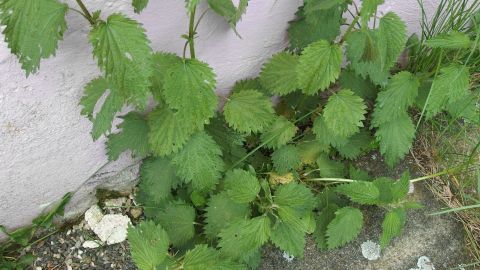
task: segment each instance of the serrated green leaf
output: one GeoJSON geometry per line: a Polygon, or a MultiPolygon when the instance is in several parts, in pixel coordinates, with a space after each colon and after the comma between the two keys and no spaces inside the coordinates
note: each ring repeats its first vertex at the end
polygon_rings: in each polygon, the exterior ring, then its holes
{"type": "Polygon", "coordinates": [[[373,182],[380,192],[379,200],[378,204],[381,205],[389,204],[393,202],[393,198],[392,187],[394,183],[394,180],[390,178],[385,177],[376,178],[373,182]]]}
{"type": "Polygon", "coordinates": [[[371,181],[372,179],[368,172],[357,168],[352,165],[350,165],[349,170],[349,178],[354,180],[367,181],[371,181]]]}
{"type": "Polygon", "coordinates": [[[162,156],[166,156],[179,151],[185,144],[196,128],[185,123],[179,118],[178,114],[167,108],[158,108],[149,114],[147,119],[150,131],[148,134],[148,140],[151,148],[155,155],[162,156]]]}
{"type": "Polygon", "coordinates": [[[305,1],[305,11],[307,14],[320,10],[327,10],[345,3],[347,0],[309,0],[305,1]]]}
{"type": "Polygon", "coordinates": [[[380,52],[381,70],[388,70],[394,66],[403,50],[405,49],[405,45],[407,41],[407,28],[405,23],[401,19],[398,15],[392,12],[388,12],[385,16],[383,16],[380,20],[378,31],[378,44],[380,52]]]}
{"type": "Polygon", "coordinates": [[[377,130],[375,135],[380,144],[380,152],[385,156],[386,162],[389,166],[392,166],[401,159],[407,154],[411,147],[415,136],[415,127],[411,119],[407,113],[404,113],[404,115],[400,116],[396,119],[386,123],[382,124],[377,130]]]}
{"type": "Polygon", "coordinates": [[[332,131],[326,126],[325,120],[323,116],[318,116],[315,120],[313,124],[312,130],[315,135],[317,143],[317,149],[322,152],[328,153],[330,145],[338,146],[343,145],[347,143],[347,138],[341,137],[334,135],[332,131]]]}
{"type": "Polygon", "coordinates": [[[362,3],[362,5],[360,13],[364,24],[368,23],[369,20],[371,16],[372,16],[376,13],[378,6],[384,3],[384,0],[363,0],[362,3]]]}
{"type": "Polygon", "coordinates": [[[267,89],[273,94],[282,96],[294,92],[297,88],[297,84],[296,75],[295,71],[298,63],[298,56],[287,52],[280,52],[272,57],[263,67],[259,77],[261,82],[263,86],[267,89]]]}
{"type": "Polygon", "coordinates": [[[474,122],[479,122],[480,118],[479,119],[478,109],[476,105],[479,99],[471,93],[467,93],[464,97],[453,102],[449,102],[446,107],[446,111],[454,118],[456,119],[460,118],[464,118],[474,122]]]}
{"type": "Polygon", "coordinates": [[[293,145],[286,145],[274,151],[272,155],[272,161],[276,172],[280,174],[284,174],[295,170],[300,167],[302,161],[300,155],[298,148],[293,145]]]}
{"type": "Polygon", "coordinates": [[[335,191],[346,196],[350,198],[350,200],[356,203],[368,205],[373,205],[377,203],[380,195],[380,192],[376,186],[371,182],[362,181],[359,181],[340,185],[336,187],[335,191]]]}
{"type": "Polygon", "coordinates": [[[392,202],[398,202],[405,199],[407,196],[409,191],[410,183],[410,175],[408,171],[403,173],[401,178],[392,185],[392,202]]]}
{"type": "Polygon", "coordinates": [[[262,143],[267,147],[273,149],[277,149],[287,144],[295,135],[298,129],[295,125],[283,116],[278,116],[269,128],[262,134],[260,138],[262,143]]]}
{"type": "Polygon", "coordinates": [[[404,71],[393,76],[386,88],[386,90],[380,92],[376,101],[375,108],[373,115],[373,121],[374,125],[379,126],[387,122],[392,121],[405,114],[409,107],[413,105],[418,94],[418,90],[420,86],[420,82],[416,76],[408,72],[404,71]]]}
{"type": "Polygon", "coordinates": [[[246,254],[250,254],[255,251],[268,241],[271,233],[270,222],[269,218],[266,216],[260,216],[252,219],[236,221],[232,224],[220,232],[219,236],[221,238],[218,244],[223,254],[232,258],[240,258],[245,257],[246,254]]]}
{"type": "Polygon", "coordinates": [[[149,0],[132,0],[132,5],[134,8],[134,12],[136,13],[140,13],[148,4],[149,0]]]}
{"type": "Polygon", "coordinates": [[[337,205],[333,204],[329,204],[329,205],[323,208],[319,213],[316,218],[316,226],[315,233],[314,231],[313,235],[315,238],[317,248],[321,250],[325,250],[328,249],[326,233],[328,224],[335,218],[335,213],[338,209],[339,207],[337,205]]]}
{"type": "Polygon", "coordinates": [[[201,129],[208,120],[213,117],[218,104],[218,101],[215,92],[216,83],[215,78],[215,74],[211,68],[206,64],[194,59],[189,59],[184,62],[179,62],[170,68],[164,79],[164,90],[163,95],[166,102],[170,108],[178,110],[180,118],[187,123],[201,129]]]}
{"type": "Polygon", "coordinates": [[[467,49],[470,47],[471,43],[469,36],[465,33],[456,31],[451,31],[450,33],[446,33],[435,36],[425,42],[426,46],[431,48],[454,49],[467,49]]]}
{"type": "Polygon", "coordinates": [[[149,200],[157,204],[161,204],[171,193],[171,189],[176,186],[182,181],[178,178],[175,173],[175,168],[170,164],[170,160],[163,158],[158,157],[154,158],[145,159],[142,163],[140,170],[140,180],[139,189],[143,191],[146,196],[148,196],[149,200]]]}
{"type": "Polygon", "coordinates": [[[340,86],[344,89],[350,89],[358,96],[364,99],[373,100],[377,97],[377,90],[375,85],[368,80],[363,78],[359,76],[350,68],[343,71],[340,76],[339,79],[340,86]]]}
{"type": "MultiPolygon", "coordinates": [[[[238,161],[247,155],[246,149],[243,147],[245,140],[245,135],[237,132],[229,128],[227,124],[224,119],[223,115],[217,114],[210,122],[210,124],[206,126],[206,131],[215,141],[220,147],[222,151],[223,155],[223,159],[227,168],[232,166],[238,161]]],[[[242,166],[243,163],[238,165],[242,166]]]]}
{"type": "Polygon", "coordinates": [[[99,111],[95,116],[93,121],[92,136],[95,141],[104,134],[110,132],[112,125],[113,120],[114,120],[116,115],[123,107],[124,103],[124,99],[116,90],[110,89],[109,93],[101,107],[99,111]]]}
{"type": "Polygon", "coordinates": [[[10,240],[22,246],[23,247],[27,247],[30,242],[30,241],[34,235],[36,228],[32,225],[20,228],[14,231],[10,232],[8,232],[6,228],[2,225],[0,225],[0,232],[2,232],[6,235],[7,235],[10,240]]]}
{"type": "Polygon", "coordinates": [[[303,185],[292,182],[281,186],[275,191],[274,198],[274,202],[278,208],[278,214],[282,221],[285,222],[296,230],[307,232],[309,225],[307,217],[312,214],[312,211],[316,205],[315,199],[310,189],[303,185]]]}
{"type": "Polygon", "coordinates": [[[220,148],[212,138],[204,132],[199,132],[194,134],[182,149],[177,153],[172,156],[172,163],[177,169],[177,175],[183,179],[187,183],[191,182],[194,189],[201,191],[213,189],[220,179],[225,166],[221,157],[222,153],[220,148]]]}
{"type": "Polygon", "coordinates": [[[93,54],[97,58],[99,67],[105,72],[106,79],[114,85],[125,98],[139,108],[145,108],[149,93],[150,81],[149,79],[152,74],[152,54],[147,37],[143,28],[139,23],[121,14],[117,13],[109,16],[106,21],[101,21],[94,26],[90,33],[89,38],[93,48],[93,54]]]}
{"type": "Polygon", "coordinates": [[[341,70],[342,58],[342,49],[337,45],[331,45],[327,40],[321,40],[311,44],[303,50],[302,54],[299,59],[299,63],[297,67],[297,75],[298,85],[302,90],[302,92],[308,95],[313,95],[328,88],[331,83],[335,82],[339,75],[341,70]]]}
{"type": "Polygon", "coordinates": [[[225,188],[228,195],[232,200],[238,203],[248,203],[253,201],[257,196],[260,190],[260,186],[259,181],[256,177],[249,172],[240,169],[236,169],[231,171],[227,172],[224,184],[224,188],[225,188]]]}
{"type": "Polygon", "coordinates": [[[97,77],[99,78],[94,79],[87,84],[84,89],[84,94],[81,99],[79,103],[82,107],[81,114],[89,118],[92,122],[94,118],[94,111],[95,107],[99,100],[110,87],[110,86],[106,79],[102,77],[97,77]]]}
{"type": "Polygon", "coordinates": [[[293,50],[301,50],[314,42],[321,40],[333,41],[340,33],[340,28],[342,21],[342,16],[343,10],[336,7],[326,10],[319,10],[305,14],[304,8],[302,5],[296,13],[296,20],[289,22],[288,32],[290,41],[290,48],[293,50]]]}
{"type": "Polygon", "coordinates": [[[346,138],[358,132],[360,127],[363,127],[363,120],[365,120],[366,108],[367,108],[362,99],[354,94],[351,90],[342,90],[330,97],[326,106],[325,105],[324,114],[325,124],[334,135],[346,138]]]}
{"type": "Polygon", "coordinates": [[[136,265],[141,270],[149,270],[156,269],[156,266],[163,262],[167,256],[169,244],[169,237],[162,227],[151,221],[143,221],[135,227],[130,227],[128,230],[128,240],[131,250],[132,258],[136,265]]]}
{"type": "Polygon", "coordinates": [[[360,132],[355,134],[349,138],[348,138],[346,143],[338,145],[336,147],[342,157],[352,160],[360,156],[364,151],[368,150],[373,140],[373,138],[367,130],[363,129],[360,132]]]}
{"type": "Polygon", "coordinates": [[[243,91],[232,94],[225,105],[224,110],[224,115],[227,122],[230,126],[239,131],[244,133],[259,132],[263,131],[266,128],[274,121],[274,112],[271,101],[260,92],[253,90],[243,90],[243,91]]]}
{"type": "Polygon", "coordinates": [[[69,6],[56,0],[39,0],[35,1],[27,0],[4,0],[0,2],[0,24],[4,26],[3,32],[6,42],[12,53],[18,57],[23,69],[26,71],[27,76],[38,71],[41,59],[45,59],[54,55],[59,41],[63,39],[63,35],[67,27],[65,17],[69,6]]]}
{"type": "Polygon", "coordinates": [[[397,209],[392,210],[386,214],[384,220],[382,224],[382,234],[380,238],[380,243],[381,249],[384,249],[390,242],[394,237],[399,236],[402,232],[405,222],[406,218],[406,214],[404,209],[400,208],[395,208],[397,209]]]}
{"type": "Polygon", "coordinates": [[[161,212],[156,218],[158,222],[166,231],[171,241],[174,246],[180,246],[184,244],[189,240],[193,238],[195,233],[194,225],[195,221],[195,210],[193,207],[182,202],[173,202],[168,205],[161,212]]]}
{"type": "Polygon", "coordinates": [[[221,16],[225,18],[226,21],[234,25],[236,24],[236,15],[237,11],[235,6],[231,0],[207,0],[207,2],[211,9],[216,13],[221,16]]]}
{"type": "Polygon", "coordinates": [[[220,257],[219,251],[206,245],[198,245],[192,249],[186,252],[184,260],[182,265],[184,270],[204,270],[208,269],[225,270],[243,270],[246,268],[244,266],[238,263],[235,263],[228,260],[220,257]]]}
{"type": "Polygon", "coordinates": [[[282,221],[279,221],[273,226],[270,238],[273,244],[280,249],[295,257],[303,258],[304,254],[304,250],[306,242],[305,237],[306,233],[304,231],[296,229],[296,228],[282,221]]]}
{"type": "Polygon", "coordinates": [[[317,158],[316,163],[320,171],[321,178],[322,177],[333,178],[343,178],[345,175],[345,168],[344,164],[338,161],[331,160],[327,155],[323,154],[317,158]]]}
{"type": "Polygon", "coordinates": [[[303,139],[297,143],[297,147],[300,157],[302,163],[310,165],[315,164],[317,158],[324,152],[328,151],[328,144],[325,149],[325,144],[321,141],[316,139],[316,138],[311,131],[307,132],[303,139]]]}
{"type": "Polygon", "coordinates": [[[230,199],[226,192],[221,192],[211,197],[205,210],[206,211],[205,218],[206,219],[205,232],[208,238],[213,240],[217,238],[219,232],[227,227],[231,224],[239,220],[243,220],[248,217],[250,213],[250,209],[248,204],[244,203],[237,203],[230,199]]]}
{"type": "Polygon", "coordinates": [[[353,240],[357,237],[361,230],[363,225],[363,215],[361,211],[355,208],[349,207],[345,207],[340,209],[335,212],[335,217],[329,224],[327,228],[326,234],[327,238],[327,244],[329,249],[333,249],[344,245],[349,242],[353,240]]]}
{"type": "Polygon", "coordinates": [[[157,101],[162,102],[163,98],[163,93],[165,78],[169,71],[173,66],[178,65],[182,62],[182,58],[172,53],[160,52],[156,52],[152,58],[153,71],[152,75],[150,79],[151,81],[151,85],[150,89],[154,97],[157,101]]]}
{"type": "Polygon", "coordinates": [[[452,64],[441,69],[439,75],[435,77],[431,88],[426,109],[426,115],[427,119],[430,119],[439,113],[449,103],[455,102],[468,94],[469,86],[470,85],[468,68],[462,65],[452,64]]]}
{"type": "Polygon", "coordinates": [[[150,151],[148,143],[148,138],[149,128],[146,119],[138,113],[134,112],[131,112],[126,115],[121,117],[124,121],[117,126],[121,131],[121,132],[109,135],[106,148],[108,153],[109,160],[117,160],[121,153],[130,149],[135,157],[143,159],[148,155],[150,151]]]}
{"type": "Polygon", "coordinates": [[[245,79],[237,81],[236,82],[231,91],[232,94],[238,92],[245,90],[256,90],[260,92],[266,96],[270,96],[271,94],[268,90],[264,88],[258,77],[257,78],[245,79]]]}

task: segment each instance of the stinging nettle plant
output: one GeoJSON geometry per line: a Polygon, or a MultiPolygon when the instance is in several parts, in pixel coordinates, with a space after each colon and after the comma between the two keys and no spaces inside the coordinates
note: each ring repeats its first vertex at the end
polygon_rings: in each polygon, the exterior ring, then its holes
{"type": "MultiPolygon", "coordinates": [[[[133,260],[140,269],[238,269],[255,268],[260,264],[262,246],[270,243],[296,257],[303,257],[306,234],[314,234],[319,249],[333,249],[344,245],[356,238],[363,228],[363,215],[359,205],[376,205],[386,211],[379,242],[383,249],[402,232],[408,210],[421,206],[408,200],[407,195],[411,180],[407,172],[399,179],[373,178],[353,165],[353,160],[365,153],[378,148],[389,166],[393,166],[409,152],[417,130],[409,112],[415,109],[420,88],[428,79],[423,70],[405,69],[396,64],[407,43],[406,25],[393,11],[380,16],[376,10],[383,0],[363,0],[360,8],[350,0],[305,0],[289,27],[290,47],[267,61],[258,77],[238,81],[227,98],[222,112],[216,112],[217,104],[215,72],[207,64],[197,59],[195,53],[196,30],[204,15],[196,16],[199,0],[185,0],[186,9],[190,19],[183,56],[162,52],[153,52],[141,24],[118,12],[103,19],[100,11],[92,12],[79,0],[79,10],[55,0],[0,0],[0,22],[4,27],[5,39],[28,75],[37,71],[41,60],[52,56],[66,28],[65,15],[70,9],[80,13],[91,26],[89,39],[103,75],[87,84],[81,101],[82,113],[93,122],[92,136],[95,140],[106,134],[109,159],[115,160],[128,149],[136,157],[142,159],[137,201],[143,206],[146,220],[128,230],[133,260]],[[121,116],[120,132],[111,134],[112,122],[125,105],[134,106],[134,110],[121,116]],[[273,107],[271,96],[280,96],[280,103],[273,107]],[[154,109],[146,108],[151,96],[155,102],[154,109]],[[354,18],[348,24],[342,17],[350,13],[354,18]],[[341,35],[341,25],[347,25],[346,31],[341,35]]],[[[426,101],[421,114],[430,118],[458,100],[459,96],[469,94],[469,73],[458,62],[437,71],[428,96],[433,105],[426,101]]],[[[229,0],[206,0],[210,10],[225,18],[233,30],[247,9],[248,0],[241,0],[237,7],[229,0]]],[[[457,32],[448,36],[427,41],[429,48],[455,49],[459,45],[457,32]]],[[[148,5],[148,0],[133,0],[134,12],[140,12],[148,5]]],[[[462,37],[462,49],[472,42],[462,37]]]]}

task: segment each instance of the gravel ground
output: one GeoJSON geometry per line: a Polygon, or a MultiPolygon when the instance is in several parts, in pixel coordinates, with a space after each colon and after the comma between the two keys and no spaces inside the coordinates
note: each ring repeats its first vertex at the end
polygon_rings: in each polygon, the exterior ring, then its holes
{"type": "Polygon", "coordinates": [[[31,250],[38,258],[35,262],[33,269],[38,270],[93,269],[121,269],[123,270],[136,269],[131,259],[128,243],[124,242],[108,246],[103,246],[93,249],[81,247],[86,240],[95,240],[96,236],[82,222],[78,225],[76,225],[69,229],[53,235],[33,246],[31,250]]]}

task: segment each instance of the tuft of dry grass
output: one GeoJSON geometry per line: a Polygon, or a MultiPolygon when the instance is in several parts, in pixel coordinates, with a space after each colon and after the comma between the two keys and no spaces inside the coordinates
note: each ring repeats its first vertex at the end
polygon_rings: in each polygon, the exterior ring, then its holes
{"type": "MultiPolygon", "coordinates": [[[[480,203],[480,155],[476,148],[480,138],[480,127],[477,125],[469,124],[462,122],[457,122],[452,125],[447,125],[443,120],[437,120],[436,122],[424,124],[420,130],[414,147],[411,153],[415,160],[417,165],[422,173],[427,175],[436,173],[443,170],[454,167],[466,162],[471,161],[470,165],[459,171],[440,177],[438,177],[426,182],[427,186],[437,198],[443,202],[449,208],[454,209],[480,203]]],[[[459,221],[461,221],[466,231],[466,238],[467,248],[476,261],[480,261],[480,208],[457,211],[454,212],[459,221]]]]}

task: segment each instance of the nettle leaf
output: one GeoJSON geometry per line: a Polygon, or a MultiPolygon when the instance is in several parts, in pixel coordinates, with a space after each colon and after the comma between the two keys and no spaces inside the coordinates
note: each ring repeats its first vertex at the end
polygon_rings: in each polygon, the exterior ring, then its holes
{"type": "Polygon", "coordinates": [[[401,19],[398,15],[392,12],[388,12],[385,16],[380,19],[379,27],[378,32],[378,44],[381,55],[380,59],[381,61],[381,68],[384,70],[388,70],[393,67],[397,61],[400,55],[403,51],[405,47],[407,40],[407,28],[405,23],[401,19]]]}
{"type": "Polygon", "coordinates": [[[134,8],[134,12],[136,13],[140,13],[148,4],[149,0],[132,0],[132,5],[134,8]]]}
{"type": "Polygon", "coordinates": [[[446,111],[455,119],[463,117],[464,118],[474,122],[479,122],[479,116],[480,116],[477,112],[477,97],[471,93],[468,94],[454,102],[450,102],[446,107],[446,111]]]}
{"type": "Polygon", "coordinates": [[[273,94],[283,96],[290,93],[295,91],[298,87],[297,86],[296,74],[295,72],[298,62],[298,56],[287,52],[280,52],[272,57],[268,62],[264,65],[260,74],[260,80],[263,86],[267,89],[273,94]]]}
{"type": "Polygon", "coordinates": [[[317,142],[317,149],[322,152],[328,153],[329,151],[330,144],[334,145],[341,144],[346,144],[347,140],[346,138],[333,135],[333,132],[326,126],[325,120],[323,116],[317,116],[313,124],[312,130],[315,135],[317,142]]]}
{"type": "Polygon", "coordinates": [[[253,201],[256,197],[260,190],[259,180],[253,175],[250,172],[239,169],[236,169],[231,171],[227,172],[225,180],[224,187],[229,197],[234,201],[238,203],[248,203],[253,201]]]}
{"type": "Polygon", "coordinates": [[[118,13],[110,15],[106,21],[101,21],[94,26],[90,33],[89,39],[93,46],[93,53],[98,61],[98,65],[105,74],[108,81],[112,83],[125,98],[141,109],[145,107],[149,93],[150,81],[149,79],[152,74],[152,52],[145,31],[139,23],[118,13]]]}
{"type": "Polygon", "coordinates": [[[392,210],[386,214],[382,224],[382,234],[380,238],[380,245],[383,250],[386,247],[394,237],[401,235],[403,229],[405,224],[406,216],[406,211],[402,208],[397,208],[392,210]]]}
{"type": "Polygon", "coordinates": [[[300,7],[296,13],[296,20],[289,22],[289,26],[288,31],[291,49],[299,51],[316,41],[321,40],[333,41],[340,33],[340,28],[342,21],[343,10],[335,6],[329,9],[323,10],[313,11],[306,14],[304,6],[300,7]]]}
{"type": "Polygon", "coordinates": [[[394,120],[387,122],[383,124],[378,128],[376,133],[376,137],[380,144],[380,152],[384,155],[386,159],[386,163],[390,166],[392,166],[401,159],[407,154],[411,147],[415,136],[415,127],[411,119],[407,113],[405,113],[394,120]]]}
{"type": "Polygon", "coordinates": [[[337,6],[341,4],[343,4],[347,2],[347,0],[319,0],[321,1],[313,0],[308,0],[306,1],[305,2],[305,11],[307,14],[313,12],[320,10],[327,10],[337,6]]]}
{"type": "Polygon", "coordinates": [[[371,181],[372,179],[372,178],[367,171],[363,170],[357,168],[352,165],[350,165],[349,170],[349,175],[350,179],[362,181],[371,181]]]}
{"type": "Polygon", "coordinates": [[[385,91],[381,91],[378,95],[373,116],[373,123],[377,126],[396,119],[406,113],[409,107],[413,105],[418,94],[418,90],[420,86],[420,82],[416,76],[408,72],[404,71],[399,73],[392,77],[389,84],[387,86],[385,91]]]}
{"type": "Polygon", "coordinates": [[[163,100],[163,93],[165,78],[169,71],[171,67],[181,64],[183,60],[178,56],[172,53],[158,52],[153,55],[152,59],[153,71],[152,75],[150,79],[151,81],[151,85],[150,89],[154,97],[157,101],[162,102],[163,100]]]}
{"type": "Polygon", "coordinates": [[[12,53],[18,57],[23,69],[26,71],[27,76],[38,71],[41,59],[46,59],[55,54],[59,41],[63,39],[63,35],[67,27],[65,17],[69,6],[56,0],[39,0],[35,1],[27,0],[4,0],[0,2],[0,24],[4,26],[3,32],[6,42],[12,53]]]}
{"type": "Polygon", "coordinates": [[[408,172],[404,172],[399,180],[393,183],[391,188],[392,192],[392,202],[399,202],[403,200],[407,197],[409,191],[410,183],[410,175],[408,172]]]}
{"type": "Polygon", "coordinates": [[[149,155],[150,150],[148,143],[148,138],[149,128],[146,119],[138,113],[134,112],[131,112],[126,115],[121,117],[124,121],[117,126],[122,132],[108,135],[107,149],[109,160],[117,160],[123,151],[131,150],[133,155],[138,158],[142,159],[149,155]]]}
{"type": "Polygon", "coordinates": [[[206,236],[210,239],[216,239],[219,232],[227,227],[231,224],[237,221],[242,220],[248,217],[250,213],[250,209],[248,203],[238,203],[233,201],[225,191],[214,195],[211,197],[205,210],[206,212],[205,216],[206,224],[204,228],[206,236]]]}
{"type": "Polygon", "coordinates": [[[162,203],[171,193],[171,189],[176,186],[182,181],[178,178],[175,173],[175,168],[170,164],[170,160],[164,158],[159,157],[146,159],[142,162],[140,169],[140,181],[139,188],[142,192],[151,199],[148,199],[156,204],[162,203]]]}
{"type": "Polygon", "coordinates": [[[195,233],[194,225],[195,221],[195,210],[193,207],[182,202],[173,202],[168,205],[165,208],[156,218],[160,225],[164,227],[170,238],[173,245],[176,246],[180,246],[184,244],[189,240],[192,239],[195,233]]]}
{"type": "Polygon", "coordinates": [[[286,223],[286,222],[279,221],[273,226],[270,238],[273,244],[280,249],[295,257],[303,258],[306,241],[305,237],[306,233],[304,231],[296,229],[296,228],[286,223]]]}
{"type": "Polygon", "coordinates": [[[184,122],[176,113],[167,108],[158,108],[150,113],[147,118],[150,131],[148,135],[148,140],[153,153],[159,156],[165,156],[179,151],[184,145],[196,128],[184,122]]]}
{"type": "Polygon", "coordinates": [[[202,129],[207,120],[213,117],[218,104],[218,100],[215,94],[216,81],[215,80],[215,74],[211,68],[206,64],[194,59],[188,59],[183,62],[179,62],[170,68],[164,78],[164,88],[163,95],[166,102],[170,108],[178,110],[179,114],[184,122],[202,129]]]}
{"type": "Polygon", "coordinates": [[[471,41],[469,37],[466,33],[456,31],[452,31],[449,33],[440,34],[426,41],[426,45],[431,48],[454,49],[468,49],[471,45],[471,41]]]}
{"type": "Polygon", "coordinates": [[[199,132],[194,134],[182,149],[172,157],[172,164],[174,164],[177,169],[177,175],[181,177],[186,183],[191,182],[194,189],[201,191],[213,189],[220,179],[225,166],[222,158],[222,153],[220,148],[210,136],[204,132],[199,132]]]}
{"type": "Polygon", "coordinates": [[[206,130],[209,135],[213,138],[220,147],[222,151],[223,155],[223,159],[225,163],[225,167],[229,167],[233,166],[236,162],[248,154],[243,146],[245,141],[245,135],[235,131],[229,128],[225,121],[223,116],[219,114],[210,121],[210,124],[206,126],[206,130]]]}
{"type": "Polygon", "coordinates": [[[331,45],[327,40],[321,40],[311,44],[303,50],[302,54],[299,59],[299,63],[297,67],[297,75],[298,85],[302,90],[302,92],[308,95],[315,95],[319,90],[323,91],[329,87],[331,83],[335,82],[339,75],[341,70],[342,58],[342,51],[339,45],[331,45]]]}
{"type": "Polygon", "coordinates": [[[330,204],[323,208],[319,213],[316,218],[316,228],[313,234],[315,238],[316,243],[317,247],[321,250],[325,250],[328,249],[326,232],[328,224],[335,218],[335,213],[338,209],[337,205],[333,203],[330,203],[330,204]]]}
{"type": "Polygon", "coordinates": [[[245,90],[256,90],[260,92],[266,96],[270,96],[271,94],[268,90],[264,88],[258,77],[257,78],[253,78],[240,80],[236,82],[231,91],[232,94],[238,92],[245,90]]]}
{"type": "Polygon", "coordinates": [[[239,8],[237,9],[234,4],[231,0],[206,0],[211,9],[220,16],[224,17],[227,22],[234,28],[236,24],[240,19],[242,15],[246,10],[246,6],[248,5],[248,0],[241,0],[239,4],[239,8]]]}
{"type": "Polygon", "coordinates": [[[262,134],[260,138],[267,148],[277,149],[285,145],[292,139],[293,139],[298,129],[295,124],[289,121],[283,116],[278,116],[269,128],[262,134]]]}
{"type": "Polygon", "coordinates": [[[274,111],[270,100],[260,92],[253,90],[244,90],[233,94],[229,97],[227,102],[224,107],[224,115],[227,122],[230,126],[239,131],[244,133],[261,132],[271,124],[275,119],[274,111]]]}
{"type": "Polygon", "coordinates": [[[351,241],[355,239],[361,231],[363,224],[363,216],[362,212],[358,209],[350,207],[345,207],[340,209],[335,212],[335,217],[329,224],[326,232],[328,249],[333,249],[342,246],[351,241]]]}
{"type": "Polygon", "coordinates": [[[364,129],[359,132],[348,138],[346,143],[335,146],[341,156],[347,159],[353,160],[369,149],[373,140],[373,138],[367,130],[364,129]]]}
{"type": "Polygon", "coordinates": [[[85,87],[84,94],[80,102],[83,107],[81,114],[86,116],[93,122],[92,135],[93,139],[96,140],[111,130],[112,124],[117,112],[119,112],[123,107],[124,103],[124,99],[116,89],[103,78],[97,78],[93,80],[85,87]],[[99,111],[94,116],[94,110],[100,98],[105,95],[107,95],[99,111]]]}
{"type": "Polygon", "coordinates": [[[311,165],[315,164],[316,160],[322,152],[328,151],[328,144],[326,150],[324,149],[325,145],[321,141],[316,139],[316,138],[311,132],[307,132],[305,136],[297,143],[297,147],[300,157],[302,163],[305,164],[311,165]]]}
{"type": "Polygon", "coordinates": [[[364,23],[366,24],[372,16],[376,13],[378,6],[384,3],[384,0],[363,0],[362,3],[361,11],[360,12],[363,22],[364,23]]]}
{"type": "Polygon", "coordinates": [[[168,253],[169,242],[169,238],[167,234],[161,226],[157,225],[152,221],[143,221],[135,227],[130,227],[128,230],[128,240],[131,251],[132,257],[137,267],[141,270],[148,270],[155,269],[157,265],[158,265],[164,261],[168,253]]]}
{"type": "Polygon", "coordinates": [[[363,101],[363,99],[357,96],[350,90],[342,90],[330,97],[326,106],[325,105],[324,114],[325,124],[335,136],[348,137],[358,132],[360,127],[364,127],[362,121],[365,120],[366,108],[367,108],[363,101]]]}
{"type": "Polygon", "coordinates": [[[236,270],[241,270],[246,268],[239,263],[235,263],[221,257],[219,251],[206,245],[197,245],[192,249],[187,251],[182,265],[184,270],[198,270],[213,269],[236,270]]]}
{"type": "Polygon", "coordinates": [[[339,161],[331,160],[326,154],[322,154],[317,158],[316,163],[320,171],[320,173],[321,177],[334,178],[343,178],[345,175],[345,165],[339,161]]]}
{"type": "Polygon", "coordinates": [[[380,195],[380,191],[372,182],[360,181],[340,185],[336,187],[335,191],[348,197],[354,202],[359,204],[372,205],[376,204],[380,195]]]}
{"type": "Polygon", "coordinates": [[[307,219],[311,214],[316,205],[315,197],[314,196],[310,189],[303,185],[292,182],[290,183],[279,187],[275,192],[274,199],[275,204],[278,205],[278,214],[282,221],[293,227],[295,230],[299,230],[305,232],[309,231],[309,220],[307,219]]]}
{"type": "Polygon", "coordinates": [[[359,76],[350,68],[342,71],[341,76],[340,74],[339,80],[340,86],[344,89],[350,89],[358,96],[364,99],[373,100],[377,97],[377,90],[375,85],[369,80],[363,78],[359,76]]]}
{"type": "Polygon", "coordinates": [[[253,253],[268,241],[271,233],[270,224],[270,219],[266,216],[259,216],[251,219],[236,221],[219,233],[220,239],[218,245],[221,249],[221,252],[226,256],[233,258],[242,258],[253,253]]]}
{"type": "Polygon", "coordinates": [[[462,65],[452,64],[441,69],[439,75],[435,77],[430,92],[428,102],[426,106],[426,115],[427,119],[430,119],[436,115],[448,104],[456,101],[467,95],[469,90],[469,73],[468,68],[462,65]]]}
{"type": "Polygon", "coordinates": [[[273,152],[272,157],[273,164],[276,172],[280,174],[284,174],[295,170],[300,167],[301,163],[302,163],[299,150],[296,146],[292,145],[286,145],[278,149],[273,152]]]}

